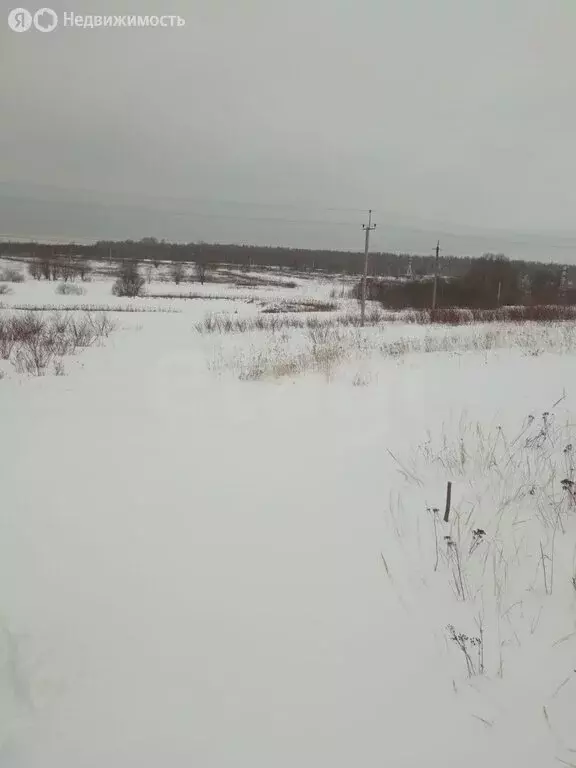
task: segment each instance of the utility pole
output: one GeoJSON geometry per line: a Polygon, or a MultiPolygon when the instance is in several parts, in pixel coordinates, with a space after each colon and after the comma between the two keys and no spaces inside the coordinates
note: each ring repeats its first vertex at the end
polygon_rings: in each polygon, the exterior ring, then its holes
{"type": "Polygon", "coordinates": [[[436,248],[435,268],[434,273],[433,297],[432,302],[432,310],[436,310],[437,297],[437,293],[439,270],[439,259],[440,245],[440,241],[438,241],[436,248]]]}
{"type": "Polygon", "coordinates": [[[408,265],[405,277],[409,280],[413,280],[414,278],[414,274],[412,264],[412,255],[408,255],[408,265]]]}
{"type": "Polygon", "coordinates": [[[365,232],[365,243],[364,264],[361,291],[361,327],[364,327],[365,323],[366,287],[367,289],[368,258],[369,248],[369,242],[370,232],[376,228],[376,225],[372,225],[372,211],[370,208],[369,213],[369,218],[368,225],[362,225],[365,232]]]}
{"type": "Polygon", "coordinates": [[[566,296],[567,286],[568,278],[567,280],[568,271],[568,267],[564,266],[562,269],[560,281],[559,286],[559,304],[566,304],[566,296]]]}

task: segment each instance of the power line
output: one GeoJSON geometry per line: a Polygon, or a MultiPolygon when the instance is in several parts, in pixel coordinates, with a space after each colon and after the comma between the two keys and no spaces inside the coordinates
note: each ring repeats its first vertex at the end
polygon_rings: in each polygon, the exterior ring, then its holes
{"type": "Polygon", "coordinates": [[[78,195],[87,195],[91,198],[102,196],[110,196],[109,192],[61,187],[50,185],[27,185],[37,190],[36,196],[23,195],[17,191],[12,194],[5,188],[11,185],[7,182],[0,182],[0,195],[5,197],[44,203],[59,202],[80,203],[107,206],[147,207],[152,204],[162,201],[179,206],[185,206],[189,204],[220,205],[237,207],[264,208],[281,208],[291,210],[311,210],[315,211],[365,213],[365,209],[361,208],[342,206],[323,206],[310,203],[276,202],[259,202],[208,197],[174,197],[163,195],[156,195],[152,196],[135,193],[111,193],[117,198],[111,203],[94,199],[83,199],[78,195]],[[43,190],[49,190],[63,195],[67,194],[72,197],[68,200],[56,200],[49,197],[39,197],[43,190]]]}
{"type": "MultiPolygon", "coordinates": [[[[399,225],[392,225],[391,229],[403,231],[407,234],[416,233],[429,235],[431,232],[461,241],[480,240],[486,247],[491,240],[497,248],[504,248],[508,245],[524,246],[532,249],[576,252],[576,237],[573,242],[551,242],[541,235],[534,234],[532,239],[508,239],[505,234],[498,234],[488,231],[484,234],[464,233],[457,233],[447,230],[438,230],[432,226],[428,229],[399,225]]],[[[177,211],[164,211],[152,208],[147,209],[136,206],[129,206],[141,211],[153,212],[159,216],[165,215],[171,218],[197,218],[281,224],[320,227],[353,227],[357,225],[357,221],[337,219],[328,219],[299,218],[284,216],[247,216],[223,213],[187,210],[177,211]]],[[[22,240],[55,242],[94,241],[103,239],[102,235],[95,237],[83,235],[72,236],[68,235],[27,235],[11,233],[0,234],[0,240],[22,240]]],[[[119,208],[112,203],[98,203],[94,206],[110,208],[119,208]]],[[[361,210],[359,209],[340,209],[344,210],[361,210]]],[[[324,210],[338,210],[326,208],[324,210]]]]}
{"type": "MultiPolygon", "coordinates": [[[[503,235],[493,235],[487,230],[484,234],[468,233],[457,233],[446,230],[439,230],[432,227],[428,230],[422,228],[397,225],[392,225],[393,229],[408,233],[416,233],[427,235],[431,233],[459,240],[477,240],[485,242],[490,241],[494,242],[498,247],[517,246],[565,251],[576,251],[576,237],[573,243],[566,242],[554,243],[540,235],[534,235],[532,239],[510,239],[503,235]]],[[[291,225],[303,225],[333,227],[353,227],[358,223],[350,220],[341,220],[298,218],[279,216],[242,216],[230,214],[189,211],[173,212],[148,209],[159,216],[164,214],[171,218],[194,218],[268,223],[279,223],[291,225]]],[[[38,238],[56,240],[59,236],[27,235],[12,233],[0,233],[0,239],[22,239],[27,238],[33,240],[38,238]]],[[[101,237],[93,238],[85,235],[79,236],[82,239],[101,239],[101,237]]],[[[111,208],[116,206],[103,204],[97,204],[111,208]]],[[[69,240],[71,236],[61,236],[69,240]]]]}
{"type": "MultiPolygon", "coordinates": [[[[549,248],[576,250],[576,234],[573,243],[549,243],[548,238],[553,239],[554,235],[546,236],[536,233],[530,234],[524,233],[525,237],[531,237],[534,239],[510,239],[505,232],[495,232],[494,230],[486,229],[481,232],[459,233],[443,229],[439,229],[432,225],[426,229],[421,227],[405,225],[395,225],[397,229],[401,229],[411,232],[415,232],[426,235],[435,234],[450,238],[491,240],[495,242],[510,245],[523,245],[535,247],[539,246],[549,248]]],[[[565,240],[568,238],[560,238],[565,240]]]]}
{"type": "MultiPolygon", "coordinates": [[[[200,218],[266,222],[278,223],[344,226],[355,226],[358,222],[329,219],[296,218],[285,216],[251,216],[212,212],[188,210],[172,211],[129,204],[121,205],[100,202],[94,204],[93,208],[122,209],[133,209],[134,211],[152,213],[159,216],[163,215],[172,218],[200,218]]],[[[86,203],[87,208],[91,205],[86,203]]]]}
{"type": "MultiPolygon", "coordinates": [[[[131,201],[114,202],[79,200],[42,200],[14,195],[5,195],[1,196],[49,205],[56,202],[62,205],[79,203],[88,207],[114,209],[126,208],[175,218],[182,217],[277,223],[319,226],[355,226],[356,222],[347,220],[310,218],[278,215],[274,216],[240,215],[231,213],[202,211],[185,208],[171,210],[152,205],[155,200],[176,203],[185,206],[186,202],[210,205],[226,205],[243,208],[282,209],[297,211],[322,211],[336,213],[365,213],[365,209],[349,207],[326,207],[309,204],[279,203],[260,203],[209,198],[171,198],[163,196],[131,201]]],[[[557,238],[553,235],[544,235],[536,233],[523,233],[485,229],[480,231],[464,232],[455,232],[448,228],[435,226],[432,221],[428,227],[402,223],[392,224],[393,228],[407,233],[434,234],[447,238],[475,240],[491,240],[502,245],[537,247],[557,250],[576,251],[576,235],[572,238],[557,238]],[[553,242],[554,239],[561,239],[565,242],[553,242]],[[510,237],[519,233],[521,237],[510,237]]],[[[390,212],[385,214],[388,219],[393,221],[396,215],[390,212]]],[[[52,189],[72,193],[64,188],[46,187],[52,189]]],[[[22,237],[13,235],[0,235],[0,237],[22,237]]],[[[375,214],[379,209],[371,209],[375,214]]]]}
{"type": "MultiPolygon", "coordinates": [[[[356,222],[347,221],[311,219],[289,216],[242,216],[228,213],[208,212],[193,210],[195,205],[231,206],[240,208],[281,209],[296,211],[323,211],[333,213],[365,213],[367,209],[342,206],[323,206],[310,203],[276,202],[260,202],[201,197],[178,198],[161,195],[149,196],[136,193],[114,193],[117,197],[116,201],[110,202],[99,200],[82,199],[79,195],[107,195],[107,191],[97,191],[38,184],[29,184],[30,188],[38,190],[37,196],[45,189],[73,196],[70,200],[62,199],[57,200],[23,195],[17,192],[9,194],[7,188],[18,183],[0,182],[0,196],[48,205],[55,203],[75,205],[79,203],[88,206],[112,208],[129,208],[174,216],[195,216],[205,218],[293,223],[328,224],[339,226],[354,226],[356,222]],[[172,210],[153,205],[161,201],[178,206],[172,210]]],[[[576,235],[565,237],[514,230],[502,230],[473,227],[471,232],[454,232],[446,222],[436,224],[432,221],[423,225],[404,223],[394,224],[395,228],[425,235],[435,234],[439,236],[451,238],[487,239],[512,245],[534,245],[563,250],[576,249],[576,235]],[[546,242],[550,239],[563,240],[567,242],[546,242]]],[[[388,220],[405,219],[404,214],[382,209],[372,209],[373,213],[385,215],[388,220]]]]}

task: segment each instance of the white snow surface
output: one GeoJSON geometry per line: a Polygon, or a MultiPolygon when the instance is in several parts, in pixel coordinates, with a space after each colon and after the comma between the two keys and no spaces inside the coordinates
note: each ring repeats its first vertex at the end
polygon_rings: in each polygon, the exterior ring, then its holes
{"type": "MultiPolygon", "coordinates": [[[[232,334],[199,334],[194,326],[209,312],[257,315],[260,305],[230,300],[130,300],[111,297],[109,280],[86,283],[86,296],[56,296],[53,283],[28,281],[1,298],[6,314],[17,304],[134,304],[179,310],[172,313],[110,313],[118,327],[103,343],[65,360],[66,376],[29,377],[15,374],[3,360],[0,399],[0,761],[9,768],[63,768],[180,766],[265,768],[378,766],[517,766],[537,768],[576,764],[576,589],[573,585],[576,515],[559,484],[568,470],[566,448],[573,433],[575,352],[563,347],[528,352],[513,343],[485,351],[413,352],[396,356],[348,354],[328,372],[316,370],[240,381],[236,357],[277,344],[305,345],[305,331],[288,329],[280,343],[263,330],[232,334]],[[446,633],[448,623],[472,637],[480,613],[484,621],[485,671],[468,678],[464,655],[446,633]],[[469,569],[466,600],[456,595],[444,535],[456,540],[469,569]],[[426,508],[443,508],[446,480],[453,480],[453,525],[446,525],[426,508]],[[467,537],[474,525],[485,530],[487,539],[469,559],[467,537]],[[474,460],[446,459],[452,435],[474,460]],[[541,454],[529,439],[540,433],[543,412],[551,412],[541,454]],[[553,593],[546,594],[541,554],[551,570],[555,552],[553,593]],[[516,465],[511,446],[517,434],[526,454],[516,465]],[[439,539],[440,563],[435,572],[435,540],[439,539]],[[214,357],[233,362],[214,366],[214,357]]],[[[375,344],[406,338],[486,333],[487,328],[433,329],[394,325],[351,331],[375,344]]],[[[307,281],[306,291],[282,289],[275,298],[314,295],[307,281]]],[[[200,289],[213,294],[246,292],[217,284],[200,289]]],[[[532,330],[500,328],[507,339],[532,330]]],[[[269,302],[271,290],[250,290],[269,302]]],[[[327,298],[327,287],[320,285],[315,296],[327,298]]]]}

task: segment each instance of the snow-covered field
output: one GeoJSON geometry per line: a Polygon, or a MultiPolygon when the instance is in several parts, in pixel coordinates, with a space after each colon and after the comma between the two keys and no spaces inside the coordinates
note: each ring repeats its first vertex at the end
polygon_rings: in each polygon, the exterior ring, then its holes
{"type": "Polygon", "coordinates": [[[517,766],[537,768],[576,764],[576,505],[574,490],[576,331],[575,325],[431,327],[381,323],[365,329],[333,320],[358,310],[353,302],[337,298],[342,282],[299,281],[299,288],[155,283],[146,286],[148,293],[204,293],[207,299],[115,298],[109,280],[87,282],[84,295],[57,295],[54,282],[26,280],[1,297],[0,318],[26,314],[25,307],[89,305],[93,318],[104,305],[116,329],[80,352],[62,356],[62,366],[36,377],[19,371],[10,360],[0,360],[0,693],[1,765],[22,768],[185,766],[266,768],[378,766],[517,766]],[[337,301],[337,311],[267,315],[262,308],[293,300],[337,301]],[[453,483],[449,523],[443,521],[447,480],[453,483]],[[316,318],[321,327],[283,323],[294,318],[316,318]],[[126,307],[160,311],[119,312],[126,307]]]}

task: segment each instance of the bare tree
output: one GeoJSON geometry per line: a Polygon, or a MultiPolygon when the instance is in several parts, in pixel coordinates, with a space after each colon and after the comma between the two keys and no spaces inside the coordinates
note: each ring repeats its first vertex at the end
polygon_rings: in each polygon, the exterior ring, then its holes
{"type": "Polygon", "coordinates": [[[36,280],[40,280],[43,275],[43,268],[41,263],[38,259],[34,258],[28,263],[28,271],[31,277],[36,280]]]}
{"type": "Polygon", "coordinates": [[[90,275],[92,271],[92,266],[90,261],[81,258],[77,266],[77,273],[82,281],[87,281],[90,279],[90,275]]]}
{"type": "Polygon", "coordinates": [[[207,267],[204,262],[196,262],[196,271],[197,277],[200,281],[203,286],[206,278],[207,267]]]}
{"type": "Polygon", "coordinates": [[[140,275],[137,262],[127,261],[121,266],[118,277],[113,286],[112,291],[114,295],[118,296],[135,297],[141,295],[143,286],[145,281],[140,275]]]}
{"type": "Polygon", "coordinates": [[[186,272],[184,264],[181,262],[175,262],[171,268],[171,272],[172,280],[178,285],[184,280],[186,272]]]}
{"type": "Polygon", "coordinates": [[[43,256],[40,263],[41,273],[43,278],[47,280],[52,279],[52,259],[48,256],[43,256]]]}
{"type": "Polygon", "coordinates": [[[59,261],[58,268],[59,266],[59,277],[65,282],[72,281],[76,275],[77,269],[73,262],[69,259],[62,257],[59,261]]]}

